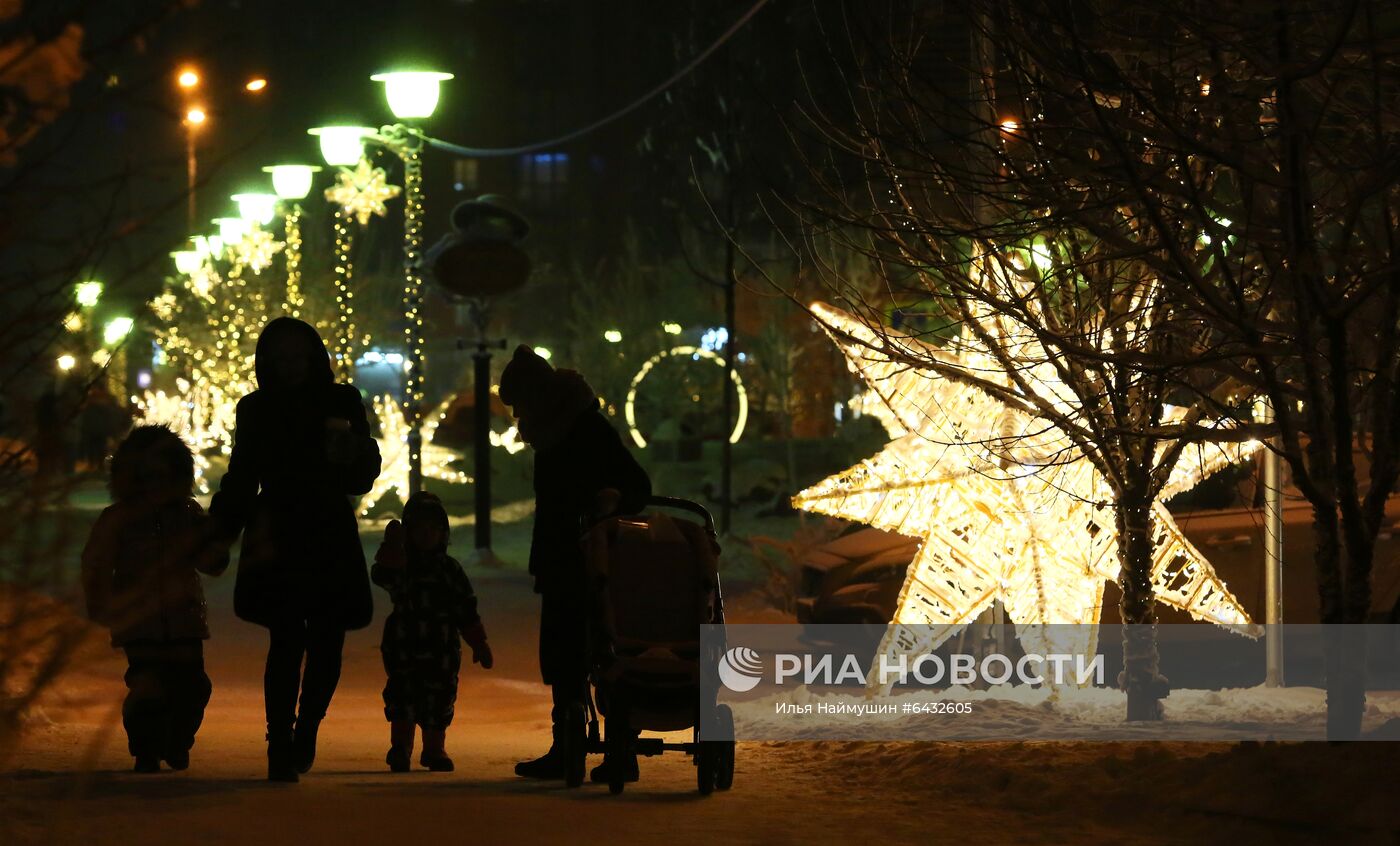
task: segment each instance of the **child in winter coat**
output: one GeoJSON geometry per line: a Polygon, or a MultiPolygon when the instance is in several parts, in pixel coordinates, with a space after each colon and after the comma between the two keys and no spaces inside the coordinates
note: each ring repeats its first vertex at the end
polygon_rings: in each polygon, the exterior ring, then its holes
{"type": "Polygon", "coordinates": [[[394,773],[409,770],[416,726],[422,728],[423,750],[418,763],[432,771],[452,771],[455,766],[445,750],[445,733],[453,718],[461,659],[460,639],[471,645],[473,661],[490,670],[494,662],[477,609],[477,599],[461,565],[447,554],[449,530],[446,512],[440,500],[430,493],[417,493],[405,505],[402,522],[390,521],[370,572],[372,581],[387,590],[395,608],[386,621],[380,649],[388,678],[383,693],[386,718],[391,722],[391,746],[385,760],[394,773]]]}
{"type": "Polygon", "coordinates": [[[109,628],[113,646],[124,650],[129,664],[124,678],[129,691],[123,705],[123,720],[136,772],[157,772],[163,759],[174,770],[184,770],[212,689],[203,665],[203,641],[209,637],[206,606],[198,572],[219,576],[228,565],[228,546],[220,542],[206,515],[193,498],[194,459],[187,445],[173,432],[161,426],[142,426],[131,432],[112,457],[110,487],[114,502],[100,514],[82,553],[82,579],[89,618],[109,628]]]}

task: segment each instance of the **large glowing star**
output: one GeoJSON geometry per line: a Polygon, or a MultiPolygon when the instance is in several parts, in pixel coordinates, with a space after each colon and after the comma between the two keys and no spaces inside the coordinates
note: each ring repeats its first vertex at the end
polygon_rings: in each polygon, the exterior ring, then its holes
{"type": "MultiPolygon", "coordinates": [[[[1094,650],[1105,582],[1118,579],[1120,569],[1111,492],[1090,462],[1045,422],[1010,407],[987,393],[882,354],[892,343],[907,347],[912,360],[931,360],[983,376],[996,372],[996,363],[968,343],[941,349],[887,330],[876,331],[851,315],[818,303],[812,309],[857,372],[889,410],[892,441],[877,455],[798,494],[793,501],[801,509],[864,523],[924,540],[908,572],[881,654],[896,659],[934,649],[1000,599],[1028,652],[1085,654],[1094,650]]],[[[1158,601],[1202,619],[1250,633],[1248,616],[1205,559],[1186,539],[1162,502],[1259,449],[1259,443],[1221,441],[1191,447],[1183,453],[1153,510],[1153,588],[1158,601]]]]}
{"type": "Polygon", "coordinates": [[[362,158],[354,169],[342,168],[336,178],[336,184],[324,191],[326,199],[344,209],[346,214],[354,217],[361,226],[366,225],[372,215],[384,216],[387,212],[386,202],[400,195],[401,187],[388,184],[385,171],[381,168],[373,167],[368,160],[362,158]]]}
{"type": "MultiPolygon", "coordinates": [[[[408,436],[409,428],[405,420],[401,405],[390,397],[375,396],[373,402],[380,429],[378,440],[382,464],[381,472],[370,491],[360,501],[360,514],[365,517],[382,497],[392,491],[405,503],[410,495],[409,475],[410,471],[408,436]]],[[[460,484],[471,483],[471,478],[466,474],[451,467],[452,463],[461,457],[458,452],[433,443],[434,436],[450,402],[450,398],[429,417],[422,430],[422,472],[424,477],[460,484]]]]}

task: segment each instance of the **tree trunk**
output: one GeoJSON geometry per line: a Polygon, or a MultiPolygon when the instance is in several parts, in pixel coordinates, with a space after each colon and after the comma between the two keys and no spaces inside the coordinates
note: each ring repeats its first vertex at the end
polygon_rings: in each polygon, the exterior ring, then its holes
{"type": "Polygon", "coordinates": [[[1315,564],[1319,593],[1320,617],[1323,627],[1328,740],[1334,741],[1358,739],[1364,704],[1365,631],[1363,627],[1349,624],[1343,579],[1339,521],[1335,508],[1314,502],[1315,564]]]}
{"type": "Polygon", "coordinates": [[[1123,670],[1118,679],[1119,687],[1127,693],[1127,721],[1161,720],[1163,715],[1161,700],[1169,691],[1168,680],[1159,673],[1154,598],[1151,581],[1152,553],[1150,498],[1144,494],[1130,493],[1121,497],[1115,509],[1118,532],[1118,551],[1121,568],[1119,584],[1121,590],[1120,611],[1123,624],[1123,670]]]}

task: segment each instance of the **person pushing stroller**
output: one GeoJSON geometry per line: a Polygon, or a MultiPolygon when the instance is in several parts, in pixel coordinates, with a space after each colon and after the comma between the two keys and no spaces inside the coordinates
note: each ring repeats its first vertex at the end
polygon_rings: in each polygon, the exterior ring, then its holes
{"type": "Polygon", "coordinates": [[[404,508],[402,522],[390,521],[371,570],[371,580],[388,592],[395,608],[386,620],[380,649],[388,678],[383,693],[386,718],[391,724],[391,745],[385,761],[393,772],[409,771],[416,731],[421,727],[423,743],[419,764],[433,771],[451,772],[455,766],[445,749],[445,734],[454,717],[463,639],[472,647],[473,661],[488,670],[493,666],[493,658],[477,608],[477,598],[461,565],[447,554],[449,528],[446,510],[437,496],[422,491],[410,497],[404,508]]]}

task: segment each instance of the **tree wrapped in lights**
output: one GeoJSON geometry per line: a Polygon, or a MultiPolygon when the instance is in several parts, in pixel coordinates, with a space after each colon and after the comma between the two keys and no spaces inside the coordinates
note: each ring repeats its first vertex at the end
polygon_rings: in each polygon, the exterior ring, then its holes
{"type": "Polygon", "coordinates": [[[195,269],[169,278],[164,290],[149,303],[156,321],[155,334],[165,365],[178,374],[179,395],[173,396],[149,390],[137,399],[144,419],[169,424],[184,435],[198,453],[217,452],[227,455],[231,451],[236,401],[254,389],[254,347],[263,326],[285,306],[285,276],[271,271],[282,243],[257,227],[250,227],[243,237],[225,246],[224,257],[203,255],[195,269]]]}

